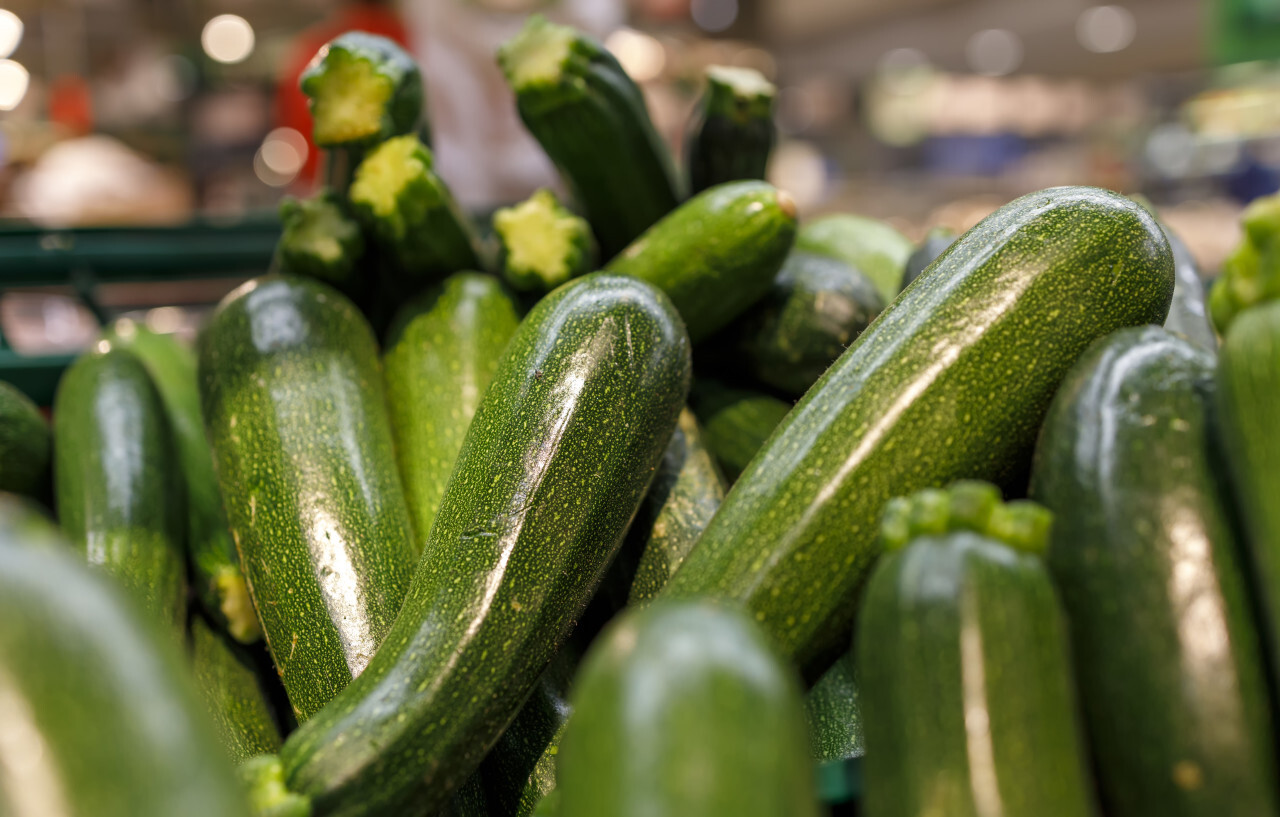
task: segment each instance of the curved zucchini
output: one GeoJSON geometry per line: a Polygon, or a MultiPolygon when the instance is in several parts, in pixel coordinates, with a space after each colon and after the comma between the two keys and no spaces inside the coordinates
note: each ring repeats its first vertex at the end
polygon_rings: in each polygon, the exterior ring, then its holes
{"type": "Polygon", "coordinates": [[[200,339],[199,368],[203,412],[228,519],[271,653],[298,720],[309,718],[363,670],[391,625],[408,586],[413,558],[410,523],[396,469],[375,340],[365,320],[344,296],[316,279],[269,275],[249,281],[229,294],[218,307],[200,339]]]}
{"type": "Polygon", "coordinates": [[[864,756],[865,742],[859,694],[852,666],[854,659],[852,653],[839,658],[819,679],[806,695],[805,703],[812,753],[815,760],[824,762],[845,760],[864,756]]]}
{"type": "Polygon", "coordinates": [[[705,71],[707,87],[685,144],[685,154],[691,191],[695,194],[716,185],[739,180],[764,180],[769,158],[777,139],[777,132],[772,118],[776,88],[754,69],[709,65],[705,71]]]}
{"type": "Polygon", "coordinates": [[[383,355],[388,409],[395,443],[395,451],[413,529],[415,553],[426,541],[467,430],[519,320],[514,302],[495,277],[472,273],[460,273],[450,277],[404,307],[390,326],[383,355]]]}
{"type": "Polygon", "coordinates": [[[281,755],[290,789],[312,799],[317,815],[428,814],[471,774],[514,716],[583,608],[616,550],[667,445],[689,387],[689,339],[668,299],[653,287],[630,278],[595,273],[569,283],[538,303],[518,328],[472,421],[408,596],[393,629],[363,675],[285,742],[281,755]]]}
{"type": "Polygon", "coordinates": [[[1279,815],[1270,712],[1258,637],[1253,627],[1236,542],[1211,455],[1214,445],[1210,424],[1214,362],[1209,354],[1159,328],[1119,331],[1092,347],[1070,372],[1051,407],[1037,451],[1031,494],[1057,514],[1048,563],[1069,616],[1076,675],[1108,815],[1279,815]]]}
{"type": "Polygon", "coordinates": [[[570,280],[590,272],[595,264],[595,247],[589,224],[560,204],[554,193],[546,189],[540,189],[516,206],[498,209],[491,220],[500,247],[501,269],[504,280],[515,290],[545,293],[570,280]]]}
{"type": "Polygon", "coordinates": [[[796,248],[842,261],[866,275],[876,286],[885,304],[891,303],[902,288],[907,262],[915,248],[909,240],[890,225],[874,219],[848,214],[834,214],[807,223],[801,227],[796,238],[796,248]]]}
{"type": "Polygon", "coordinates": [[[799,681],[794,669],[781,659],[767,637],[744,613],[707,602],[659,602],[624,615],[607,629],[586,656],[572,695],[574,714],[564,733],[557,770],[560,817],[695,815],[702,817],[815,817],[820,813],[815,794],[815,774],[809,757],[799,681]]]}
{"type": "Polygon", "coordinates": [[[607,265],[607,271],[637,277],[659,287],[671,298],[688,328],[691,340],[697,343],[722,328],[767,294],[794,241],[796,208],[790,196],[763,182],[745,181],[718,186],[693,197],[649,229],[607,265]]]}
{"type": "Polygon", "coordinates": [[[1171,296],[1174,275],[1167,241],[1150,215],[1128,199],[1096,188],[1055,188],[1015,200],[967,233],[868,328],[788,414],[740,478],[665,591],[678,596],[711,595],[743,602],[802,666],[844,639],[852,619],[854,594],[879,551],[875,524],[885,502],[893,496],[967,476],[1016,483],[1027,468],[1039,425],[1062,376],[1091,341],[1120,327],[1163,321],[1171,296]]]}
{"type": "Polygon", "coordinates": [[[22,392],[8,382],[0,381],[0,491],[17,493],[37,498],[44,498],[48,493],[52,452],[52,438],[49,426],[36,405],[22,392]]]}
{"type": "Polygon", "coordinates": [[[239,648],[228,642],[199,616],[194,616],[191,625],[192,663],[196,684],[228,755],[237,763],[258,755],[274,752],[279,749],[281,738],[256,672],[250,660],[239,652],[239,648]]]}
{"type": "Polygon", "coordinates": [[[5,538],[0,543],[0,713],[6,739],[0,752],[0,814],[72,817],[243,817],[248,812],[228,759],[222,753],[185,670],[176,643],[151,614],[144,614],[116,585],[78,563],[67,547],[44,548],[5,538]]]}
{"type": "Polygon", "coordinates": [[[87,562],[116,577],[156,620],[165,624],[177,640],[184,636],[186,612],[186,584],[183,551],[183,519],[182,476],[162,398],[140,359],[126,350],[113,349],[82,355],[62,376],[54,402],[55,484],[58,515],[62,528],[87,562]]]}

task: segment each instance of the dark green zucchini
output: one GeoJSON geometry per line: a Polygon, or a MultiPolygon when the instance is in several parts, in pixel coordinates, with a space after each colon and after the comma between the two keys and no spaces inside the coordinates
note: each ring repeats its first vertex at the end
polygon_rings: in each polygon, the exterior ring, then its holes
{"type": "Polygon", "coordinates": [[[1164,234],[1146,211],[1124,198],[1097,188],[1054,188],[1014,200],[970,231],[876,319],[784,419],[742,475],[665,591],[680,596],[712,595],[742,602],[803,666],[841,644],[852,621],[854,594],[878,553],[877,522],[882,507],[890,497],[969,476],[1016,485],[1027,471],[1038,427],[1062,376],[1091,341],[1120,327],[1164,321],[1173,288],[1172,260],[1164,234]]]}
{"type": "Polygon", "coordinates": [[[541,300],[519,326],[472,421],[408,596],[393,629],[367,669],[338,698],[286,740],[281,755],[290,789],[312,799],[317,817],[432,813],[475,769],[511,721],[585,605],[621,541],[660,460],[688,391],[689,340],[670,301],[656,288],[630,278],[595,273],[573,281],[541,300]]]}
{"type": "Polygon", "coordinates": [[[701,817],[816,817],[815,774],[809,755],[799,680],[794,669],[777,654],[767,635],[742,612],[705,601],[681,602],[661,601],[623,615],[602,634],[585,658],[572,695],[573,717],[566,728],[556,765],[560,817],[638,817],[642,815],[697,815],[701,817]]]}
{"type": "Polygon", "coordinates": [[[812,754],[815,760],[822,762],[845,760],[864,756],[865,744],[859,694],[853,671],[854,657],[850,654],[841,657],[823,674],[806,695],[805,702],[812,754]]]}
{"type": "Polygon", "coordinates": [[[801,227],[796,238],[796,248],[840,260],[853,267],[871,279],[886,304],[892,302],[902,287],[907,262],[915,247],[907,238],[890,225],[877,220],[849,214],[834,214],[807,223],[801,227]]]}
{"type": "Polygon", "coordinates": [[[45,498],[49,492],[52,440],[49,425],[33,401],[9,382],[0,381],[0,491],[17,493],[37,498],[45,498]]]}
{"type": "Polygon", "coordinates": [[[595,263],[595,247],[590,226],[585,220],[566,209],[549,189],[540,189],[516,206],[497,209],[491,221],[500,247],[501,269],[504,280],[517,291],[545,293],[568,281],[591,271],[595,263]]]}
{"type": "Polygon", "coordinates": [[[191,625],[192,665],[197,687],[212,718],[223,746],[234,761],[240,762],[254,756],[278,751],[281,740],[279,730],[275,723],[265,694],[251,660],[238,648],[212,629],[200,616],[193,616],[191,625]]]}
{"type": "Polygon", "coordinates": [[[1164,324],[1165,328],[1215,355],[1218,347],[1218,339],[1208,315],[1204,283],[1200,277],[1198,265],[1183,241],[1165,224],[1164,230],[1173,254],[1175,274],[1175,289],[1168,316],[1164,324]]]}
{"type": "Polygon", "coordinates": [[[499,49],[497,59],[515,95],[517,109],[524,124],[556,166],[593,229],[605,259],[610,258],[674,208],[682,198],[678,179],[667,147],[650,120],[642,93],[616,60],[599,42],[572,28],[553,24],[535,13],[518,34],[499,49]]]}
{"type": "Polygon", "coordinates": [[[515,303],[496,278],[476,273],[457,273],[404,306],[390,327],[383,356],[387,401],[399,469],[413,527],[415,552],[425,543],[472,417],[493,376],[501,356],[519,322],[515,303]]]}
{"type": "Polygon", "coordinates": [[[317,278],[351,295],[363,292],[371,282],[364,280],[365,268],[364,260],[365,242],[359,225],[348,212],[345,199],[332,191],[325,190],[304,200],[286,196],[279,209],[283,232],[275,250],[274,265],[277,271],[317,278]]]}
{"type": "Polygon", "coordinates": [[[1274,771],[1272,721],[1258,636],[1253,625],[1230,515],[1214,465],[1211,420],[1214,363],[1210,354],[1156,327],[1120,331],[1094,345],[1069,373],[1053,402],[1038,446],[1032,496],[1057,513],[1048,563],[1070,620],[1074,662],[1102,796],[1109,815],[1280,815],[1274,771]]]}
{"type": "Polygon", "coordinates": [[[697,195],[655,224],[607,265],[607,271],[637,277],[659,287],[671,298],[689,330],[690,339],[696,343],[712,335],[765,296],[791,248],[795,234],[795,204],[788,195],[763,182],[746,181],[722,185],[697,195]]]}
{"type": "Polygon", "coordinates": [[[790,404],[773,396],[748,390],[727,387],[713,381],[699,381],[694,391],[693,408],[703,427],[706,447],[716,459],[730,483],[737,479],[792,408],[790,404]]]}
{"type": "Polygon", "coordinates": [[[90,564],[117,578],[157,622],[163,622],[177,641],[184,637],[186,614],[186,585],[183,549],[183,480],[162,398],[140,359],[124,349],[84,354],[64,373],[55,396],[54,410],[56,503],[60,523],[74,546],[90,564]]]}
{"type": "Polygon", "coordinates": [[[957,237],[954,231],[945,227],[937,227],[930,231],[907,259],[902,285],[903,289],[912,282],[947,249],[954,243],[957,237]]]}
{"type": "Polygon", "coordinates": [[[261,638],[261,627],[251,601],[223,507],[213,463],[212,452],[205,435],[194,354],[174,336],[158,334],[129,320],[117,321],[103,337],[107,345],[127,349],[143,362],[163,401],[184,486],[187,554],[197,593],[206,611],[239,642],[250,643],[261,638]]]}
{"type": "Polygon", "coordinates": [[[740,344],[750,362],[753,373],[763,383],[797,397],[804,394],[883,309],[885,304],[872,282],[855,269],[838,260],[805,252],[792,252],[774,279],[771,291],[748,315],[739,329],[740,344]]]}
{"type": "Polygon", "coordinates": [[[985,817],[997,814],[1013,817],[1090,817],[1094,811],[1073,692],[1065,621],[1041,555],[1048,539],[1049,513],[1027,501],[1001,505],[997,488],[964,482],[947,491],[932,490],[891,504],[884,514],[887,552],[871,575],[859,613],[857,653],[866,744],[864,809],[868,814],[891,817],[937,813],[951,817],[985,817]]]}
{"type": "Polygon", "coordinates": [[[414,558],[410,522],[396,468],[377,349],[371,330],[354,306],[335,289],[308,277],[268,275],[243,284],[222,301],[200,338],[199,367],[203,412],[228,519],[271,653],[298,720],[309,718],[363,670],[393,622],[409,583],[414,558]]]}
{"type": "MultiPolygon", "coordinates": [[[[0,743],[0,813],[17,817],[245,817],[247,809],[229,762],[221,750],[182,663],[177,643],[153,615],[144,612],[115,584],[78,563],[67,544],[51,549],[6,535],[0,538],[0,715],[4,738],[0,743]]],[[[0,530],[28,528],[23,521],[2,520],[0,530]]]]}
{"type": "Polygon", "coordinates": [[[477,772],[471,776],[451,797],[447,806],[439,812],[438,817],[488,817],[491,813],[487,803],[487,798],[480,776],[477,772]]]}
{"type": "Polygon", "coordinates": [[[769,158],[777,139],[777,131],[772,117],[776,88],[755,69],[712,65],[705,69],[706,88],[690,128],[684,151],[691,193],[695,194],[716,185],[734,181],[764,179],[769,158]]]}
{"type": "Polygon", "coordinates": [[[423,112],[425,96],[421,73],[415,61],[400,45],[385,37],[360,31],[348,31],[331,41],[317,53],[300,78],[301,89],[309,98],[314,125],[313,138],[318,146],[326,148],[368,148],[393,137],[410,133],[419,127],[423,112]]]}

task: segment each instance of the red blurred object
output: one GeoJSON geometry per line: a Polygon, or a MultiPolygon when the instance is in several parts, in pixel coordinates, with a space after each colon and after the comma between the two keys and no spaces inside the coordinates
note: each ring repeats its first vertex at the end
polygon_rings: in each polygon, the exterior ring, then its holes
{"type": "Polygon", "coordinates": [[[331,17],[307,29],[297,37],[284,63],[276,92],[276,117],[279,126],[292,128],[305,135],[309,148],[306,161],[295,182],[296,187],[308,190],[312,188],[319,166],[319,152],[312,140],[312,121],[307,98],[299,88],[300,75],[317,51],[332,39],[349,30],[359,30],[387,37],[409,49],[407,29],[398,14],[384,2],[357,2],[341,9],[331,17]]]}
{"type": "Polygon", "coordinates": [[[48,91],[49,120],[63,128],[73,136],[81,136],[93,132],[93,119],[91,95],[88,84],[83,78],[73,75],[61,75],[50,84],[48,91]]]}

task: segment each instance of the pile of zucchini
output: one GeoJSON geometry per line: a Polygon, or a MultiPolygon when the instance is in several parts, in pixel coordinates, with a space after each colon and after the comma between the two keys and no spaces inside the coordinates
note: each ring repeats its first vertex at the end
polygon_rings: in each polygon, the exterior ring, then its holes
{"type": "Polygon", "coordinates": [[[678,166],[651,125],[641,91],[599,42],[535,16],[497,55],[522,119],[559,170],[572,201],[543,190],[478,225],[459,208],[433,162],[418,66],[392,42],[354,31],[322,48],[302,79],[328,159],[324,191],[286,205],[275,267],[227,295],[192,348],[127,321],[114,324],[63,376],[49,422],[24,396],[0,382],[0,814],[118,817],[527,817],[792,817],[847,812],[854,770],[868,817],[1280,815],[1273,708],[1280,633],[1280,436],[1273,427],[1280,383],[1280,198],[1246,212],[1246,239],[1211,298],[1221,350],[1190,257],[1140,203],[1098,188],[1057,187],[1015,199],[960,237],[934,236],[919,250],[886,224],[846,214],[798,224],[794,202],[761,179],[773,144],[772,86],[749,70],[713,69],[678,166]]]}

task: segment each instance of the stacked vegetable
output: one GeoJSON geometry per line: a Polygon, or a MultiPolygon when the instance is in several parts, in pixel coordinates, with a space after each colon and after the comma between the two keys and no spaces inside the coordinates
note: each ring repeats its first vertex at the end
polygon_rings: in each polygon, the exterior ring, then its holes
{"type": "Polygon", "coordinates": [[[276,268],[225,297],[192,350],[128,322],[116,325],[66,373],[55,402],[53,434],[30,402],[0,389],[0,487],[55,504],[61,532],[24,500],[0,498],[0,812],[118,815],[815,815],[847,796],[849,760],[864,757],[866,815],[1279,814],[1267,655],[1280,631],[1274,433],[1280,323],[1273,308],[1278,202],[1259,203],[1245,219],[1249,238],[1213,299],[1225,340],[1218,362],[1194,271],[1142,205],[1098,188],[1053,188],[1014,200],[961,237],[935,236],[918,252],[890,226],[846,213],[799,225],[793,201],[761,179],[773,141],[772,85],[743,69],[715,69],[688,137],[683,175],[651,125],[641,92],[599,42],[536,17],[498,54],[523,120],[560,170],[573,202],[543,190],[477,226],[457,205],[426,142],[423,81],[411,59],[387,40],[351,32],[322,49],[303,80],[328,157],[328,188],[285,207],[276,268]],[[43,750],[10,763],[11,735],[30,735],[43,750]],[[1220,478],[1219,436],[1235,490],[1220,478]]]}

